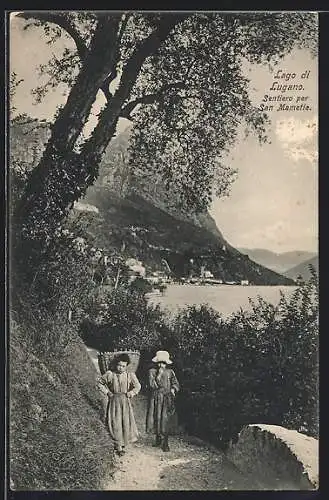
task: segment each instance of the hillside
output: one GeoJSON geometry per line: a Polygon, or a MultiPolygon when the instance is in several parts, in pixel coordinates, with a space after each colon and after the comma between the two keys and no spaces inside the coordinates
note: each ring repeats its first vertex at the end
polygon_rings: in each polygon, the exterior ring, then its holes
{"type": "MultiPolygon", "coordinates": [[[[149,270],[163,270],[162,258],[167,261],[173,273],[177,277],[188,276],[191,272],[198,275],[202,265],[212,272],[215,278],[225,281],[238,281],[246,279],[255,284],[278,284],[283,285],[293,283],[288,279],[255,263],[227,244],[222,235],[217,236],[213,230],[196,224],[191,221],[179,219],[152,204],[141,196],[133,194],[121,199],[108,189],[100,187],[90,189],[84,201],[97,207],[100,213],[73,211],[71,217],[78,218],[94,246],[110,250],[112,248],[119,250],[125,242],[124,257],[136,257],[143,262],[149,270]]],[[[211,227],[212,220],[210,216],[206,223],[211,227]]]]}
{"type": "Polygon", "coordinates": [[[103,248],[109,248],[113,246],[118,250],[125,241],[127,257],[133,256],[144,262],[149,269],[163,269],[162,259],[166,260],[176,277],[188,276],[190,273],[199,275],[201,266],[205,266],[216,278],[225,281],[238,281],[246,279],[255,284],[292,284],[292,282],[272,271],[250,260],[248,256],[244,256],[227,242],[208,212],[193,214],[179,207],[178,194],[172,190],[168,193],[164,188],[160,176],[145,181],[136,168],[133,172],[129,166],[128,144],[131,128],[129,127],[113,140],[107,149],[102,162],[98,179],[94,186],[88,189],[86,196],[82,202],[94,205],[99,209],[99,215],[85,215],[90,221],[88,232],[95,244],[103,248]]]}
{"type": "Polygon", "coordinates": [[[255,248],[251,249],[245,248],[239,248],[240,252],[247,255],[254,261],[261,265],[273,270],[279,273],[284,273],[291,268],[296,266],[305,261],[314,257],[315,253],[304,251],[291,251],[280,253],[273,252],[269,250],[265,249],[255,248]]]}
{"type": "Polygon", "coordinates": [[[76,330],[71,324],[67,323],[65,315],[60,318],[40,310],[31,299],[30,294],[16,286],[15,293],[18,299],[11,302],[9,357],[10,423],[9,427],[10,449],[10,484],[12,490],[100,490],[104,481],[108,481],[113,470],[112,442],[104,424],[104,402],[95,385],[96,371],[76,330]]]}
{"type": "Polygon", "coordinates": [[[129,156],[128,151],[129,139],[131,132],[131,125],[113,139],[107,149],[102,160],[98,178],[94,187],[90,188],[87,193],[87,199],[91,198],[94,199],[93,192],[94,188],[107,188],[117,196],[124,198],[133,194],[137,194],[156,207],[173,216],[178,220],[190,222],[199,227],[202,227],[207,229],[224,242],[224,239],[215,222],[206,210],[206,212],[196,214],[179,206],[179,197],[172,187],[169,192],[164,188],[161,176],[153,173],[150,177],[145,179],[136,167],[132,169],[129,165],[129,156]]]}
{"type": "Polygon", "coordinates": [[[309,266],[313,266],[318,275],[319,271],[319,261],[318,256],[316,256],[303,262],[296,266],[295,266],[287,271],[286,270],[285,276],[292,279],[297,279],[298,276],[301,276],[306,282],[311,276],[310,270],[309,266]]]}

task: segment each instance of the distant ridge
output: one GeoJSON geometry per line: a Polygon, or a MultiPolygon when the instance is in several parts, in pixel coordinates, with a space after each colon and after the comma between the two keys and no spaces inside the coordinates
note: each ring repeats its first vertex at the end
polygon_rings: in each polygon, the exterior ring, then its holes
{"type": "Polygon", "coordinates": [[[280,273],[284,273],[294,267],[309,259],[311,259],[316,256],[316,252],[300,251],[301,250],[283,252],[281,253],[274,252],[266,249],[255,248],[251,249],[245,248],[237,248],[242,253],[248,255],[254,261],[268,268],[280,273]]]}
{"type": "Polygon", "coordinates": [[[299,276],[300,276],[305,280],[307,281],[311,276],[309,265],[313,266],[318,275],[319,271],[319,261],[318,256],[314,256],[316,257],[311,258],[288,270],[284,275],[290,278],[295,279],[299,276]]]}

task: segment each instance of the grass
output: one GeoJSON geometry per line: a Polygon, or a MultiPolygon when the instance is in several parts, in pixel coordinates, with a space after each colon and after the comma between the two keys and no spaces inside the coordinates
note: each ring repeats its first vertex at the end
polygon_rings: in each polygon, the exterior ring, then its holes
{"type": "Polygon", "coordinates": [[[113,452],[111,440],[103,422],[103,402],[95,387],[95,370],[81,341],[74,334],[63,350],[48,351],[46,356],[30,343],[27,331],[29,327],[26,323],[12,321],[10,335],[10,475],[14,490],[99,490],[109,478],[113,469],[113,452]]]}

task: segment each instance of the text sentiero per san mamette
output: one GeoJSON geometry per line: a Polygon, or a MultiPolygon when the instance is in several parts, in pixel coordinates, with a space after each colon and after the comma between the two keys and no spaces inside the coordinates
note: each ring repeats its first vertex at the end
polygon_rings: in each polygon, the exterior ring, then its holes
{"type": "Polygon", "coordinates": [[[279,69],[274,76],[274,80],[270,88],[268,89],[268,93],[264,95],[259,107],[260,111],[311,111],[312,109],[309,103],[310,97],[304,94],[306,90],[303,82],[309,78],[310,70],[306,70],[299,75],[293,72],[287,72],[279,69]],[[287,92],[293,92],[293,94],[286,95],[287,92]],[[298,82],[296,82],[296,76],[298,82]]]}

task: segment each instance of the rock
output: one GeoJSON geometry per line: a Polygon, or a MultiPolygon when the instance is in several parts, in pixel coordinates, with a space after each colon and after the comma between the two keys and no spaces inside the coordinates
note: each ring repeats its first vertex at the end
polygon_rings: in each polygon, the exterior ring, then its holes
{"type": "Polygon", "coordinates": [[[279,426],[263,424],[252,424],[244,427],[241,431],[237,442],[228,449],[227,456],[242,472],[250,474],[262,483],[263,487],[272,489],[313,490],[318,488],[318,440],[300,433],[294,430],[289,430],[279,426]]]}

